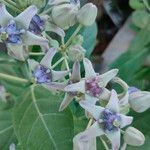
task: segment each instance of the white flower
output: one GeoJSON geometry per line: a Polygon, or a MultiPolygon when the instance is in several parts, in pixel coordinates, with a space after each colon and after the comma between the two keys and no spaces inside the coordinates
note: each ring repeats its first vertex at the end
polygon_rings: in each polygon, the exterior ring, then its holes
{"type": "Polygon", "coordinates": [[[38,45],[42,46],[43,50],[46,51],[48,50],[48,40],[40,36],[38,36],[29,31],[28,31],[30,24],[31,21],[34,15],[35,16],[37,13],[37,9],[35,6],[31,6],[26,9],[20,14],[16,17],[13,17],[6,9],[5,5],[1,4],[0,5],[0,15],[1,13],[0,22],[0,35],[2,39],[3,42],[6,43],[7,48],[8,50],[8,54],[19,60],[24,61],[28,55],[28,46],[33,45],[38,45]]]}
{"type": "Polygon", "coordinates": [[[101,75],[97,74],[94,70],[91,62],[86,58],[84,58],[83,63],[84,61],[85,74],[85,78],[80,81],[80,82],[69,85],[66,88],[65,86],[65,91],[69,92],[73,92],[77,91],[82,93],[85,94],[85,99],[90,101],[90,103],[94,104],[100,99],[109,99],[110,95],[110,91],[109,90],[105,88],[109,81],[117,75],[118,71],[118,69],[114,69],[105,73],[101,75]]]}
{"type": "Polygon", "coordinates": [[[62,83],[54,82],[58,80],[59,80],[64,77],[70,72],[66,71],[54,71],[52,68],[52,60],[55,54],[56,54],[56,50],[55,48],[51,48],[43,58],[40,63],[32,59],[28,59],[29,68],[31,69],[32,73],[32,75],[34,79],[37,84],[40,84],[46,88],[50,90],[55,90],[60,89],[61,91],[64,87],[64,84],[62,83]]]}
{"type": "Polygon", "coordinates": [[[90,127],[88,129],[81,133],[82,135],[80,139],[82,141],[87,141],[95,137],[103,135],[106,135],[111,142],[112,144],[112,149],[114,150],[118,150],[120,146],[120,129],[132,123],[133,117],[123,115],[119,113],[119,100],[117,96],[117,93],[113,90],[112,90],[110,99],[106,107],[107,108],[104,108],[100,106],[92,105],[87,101],[81,101],[80,103],[81,107],[82,107],[87,111],[94,117],[95,121],[95,123],[90,127]]]}

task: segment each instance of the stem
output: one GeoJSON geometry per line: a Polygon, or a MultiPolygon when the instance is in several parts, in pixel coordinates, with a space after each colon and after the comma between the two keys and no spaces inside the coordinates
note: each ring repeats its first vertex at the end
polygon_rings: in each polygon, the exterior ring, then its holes
{"type": "Polygon", "coordinates": [[[7,1],[9,0],[0,0],[0,2],[4,3],[5,5],[19,13],[23,12],[20,10],[20,9],[13,5],[9,2],[7,1]]]}
{"type": "Polygon", "coordinates": [[[121,130],[121,133],[124,134],[125,134],[125,131],[121,130]]]}
{"type": "Polygon", "coordinates": [[[13,76],[1,73],[0,74],[0,78],[5,79],[6,79],[19,82],[28,83],[29,83],[29,81],[25,79],[13,76]]]}
{"type": "MultiPolygon", "coordinates": [[[[67,70],[70,71],[69,65],[66,57],[65,56],[64,60],[66,67],[67,70]]],[[[71,77],[71,73],[69,73],[69,77],[71,77]]]]}
{"type": "Polygon", "coordinates": [[[124,143],[121,148],[120,150],[126,150],[127,146],[127,145],[124,141],[124,143]]]}
{"type": "Polygon", "coordinates": [[[43,52],[38,52],[40,53],[34,52],[30,52],[29,55],[36,56],[45,55],[45,53],[43,52]]]}
{"type": "Polygon", "coordinates": [[[72,35],[69,39],[64,46],[64,50],[65,49],[71,44],[72,40],[78,33],[81,29],[82,27],[81,23],[76,29],[72,35]]]}
{"type": "Polygon", "coordinates": [[[143,2],[145,6],[148,10],[150,13],[150,7],[147,1],[148,0],[143,0],[143,2]]]}
{"type": "Polygon", "coordinates": [[[63,56],[62,58],[57,61],[52,67],[52,69],[53,69],[65,59],[63,56]]]}
{"type": "Polygon", "coordinates": [[[109,150],[109,148],[106,142],[100,137],[100,139],[102,142],[106,150],[109,150]]]}
{"type": "Polygon", "coordinates": [[[6,1],[10,4],[14,6],[15,7],[17,7],[16,2],[15,2],[11,0],[4,0],[6,1]]]}
{"type": "Polygon", "coordinates": [[[93,119],[90,119],[86,128],[87,129],[92,125],[93,119]]]}

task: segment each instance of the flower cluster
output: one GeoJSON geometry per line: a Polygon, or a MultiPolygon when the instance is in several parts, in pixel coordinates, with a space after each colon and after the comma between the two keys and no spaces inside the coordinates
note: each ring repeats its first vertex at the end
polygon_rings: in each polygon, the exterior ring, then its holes
{"type": "MultiPolygon", "coordinates": [[[[145,137],[142,133],[133,127],[129,127],[123,132],[124,127],[131,125],[133,117],[127,115],[131,108],[135,111],[139,113],[143,112],[150,108],[150,92],[142,91],[134,87],[130,87],[121,79],[117,76],[119,69],[113,69],[103,74],[100,74],[95,71],[91,62],[85,55],[86,50],[82,47],[84,39],[82,35],[77,35],[82,27],[92,25],[95,21],[97,14],[97,7],[91,3],[89,3],[81,7],[79,0],[50,0],[46,5],[46,1],[42,2],[47,6],[42,12],[39,11],[43,5],[39,9],[36,7],[38,2],[34,1],[34,5],[27,7],[28,2],[23,2],[18,0],[19,5],[26,9],[16,16],[11,15],[7,10],[5,4],[0,4],[0,41],[7,45],[7,52],[11,57],[28,64],[29,73],[29,81],[30,85],[39,85],[49,90],[49,92],[56,92],[64,93],[64,98],[61,103],[59,109],[60,113],[63,111],[75,100],[85,112],[86,119],[90,121],[85,131],[77,134],[73,140],[74,150],[92,150],[96,149],[96,137],[100,137],[103,142],[106,146],[108,142],[111,143],[113,150],[118,150],[121,145],[121,135],[123,135],[124,143],[129,145],[138,146],[144,144],[145,137]],[[78,26],[70,38],[66,42],[65,31],[76,24],[80,24],[78,26]],[[123,92],[119,93],[108,85],[112,85],[114,83],[119,84],[122,88],[123,92]],[[33,50],[35,45],[40,47],[40,52],[33,50]],[[51,32],[57,37],[56,39],[52,39],[51,32]],[[84,75],[81,69],[81,65],[83,61],[84,75]],[[73,64],[72,68],[69,67],[73,64]],[[32,57],[33,54],[36,57],[32,57]],[[106,138],[109,139],[105,141],[106,138]]],[[[0,88],[0,100],[7,102],[7,98],[8,94],[2,85],[0,88]]],[[[9,79],[18,80],[27,82],[23,79],[9,76],[9,79]]],[[[10,145],[10,147],[15,147],[15,145],[10,145]]],[[[30,0],[29,3],[33,4],[30,0]]]]}

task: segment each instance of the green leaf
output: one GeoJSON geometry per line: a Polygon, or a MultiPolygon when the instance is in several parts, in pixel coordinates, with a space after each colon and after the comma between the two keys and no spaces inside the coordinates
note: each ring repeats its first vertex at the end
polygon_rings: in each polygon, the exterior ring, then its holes
{"type": "Polygon", "coordinates": [[[2,110],[4,111],[0,111],[0,149],[3,150],[8,150],[9,146],[11,143],[15,143],[16,141],[15,134],[14,136],[14,131],[12,123],[11,112],[13,111],[9,110],[2,110]]]}
{"type": "Polygon", "coordinates": [[[37,87],[30,89],[19,98],[21,102],[14,108],[13,117],[13,122],[16,134],[18,138],[18,140],[21,145],[23,149],[33,150],[36,149],[41,150],[39,149],[50,150],[68,150],[72,149],[72,141],[74,132],[73,119],[71,111],[68,109],[63,112],[58,112],[60,104],[60,100],[63,99],[57,95],[52,95],[51,92],[42,87],[37,87]]]}
{"type": "MultiPolygon", "coordinates": [[[[83,45],[84,49],[86,49],[86,56],[89,57],[90,57],[90,56],[94,49],[96,43],[97,31],[97,26],[95,22],[93,25],[85,27],[83,27],[79,33],[80,34],[82,35],[84,40],[83,45]]],[[[73,33],[77,27],[77,25],[73,27],[68,30],[66,34],[65,40],[66,42],[73,33]]]]}

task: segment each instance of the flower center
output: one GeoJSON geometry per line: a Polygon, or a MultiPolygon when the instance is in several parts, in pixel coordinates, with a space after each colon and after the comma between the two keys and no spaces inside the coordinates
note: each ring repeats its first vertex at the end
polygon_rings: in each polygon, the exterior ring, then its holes
{"type": "Polygon", "coordinates": [[[33,75],[37,83],[41,84],[44,83],[50,83],[52,80],[52,75],[50,69],[48,69],[45,67],[41,65],[38,65],[34,72],[33,71],[33,75]]]}
{"type": "Polygon", "coordinates": [[[42,20],[40,16],[36,15],[32,18],[32,19],[29,26],[29,31],[33,33],[38,35],[42,33],[42,32],[45,28],[45,21],[43,19],[42,20]]]}
{"type": "Polygon", "coordinates": [[[8,43],[19,44],[23,43],[22,42],[22,40],[21,35],[26,31],[22,29],[21,30],[17,28],[17,26],[14,20],[11,20],[5,27],[1,27],[0,30],[0,36],[1,40],[2,40],[8,43]]]}
{"type": "Polygon", "coordinates": [[[99,88],[98,81],[95,79],[97,78],[94,78],[86,80],[85,84],[86,92],[90,95],[95,97],[99,97],[102,92],[102,88],[100,86],[99,88]]]}
{"type": "Polygon", "coordinates": [[[121,116],[120,118],[119,114],[113,112],[107,109],[105,109],[102,114],[102,119],[99,120],[103,120],[99,123],[101,123],[105,132],[108,132],[118,130],[119,126],[120,128],[121,122],[121,116]]]}

